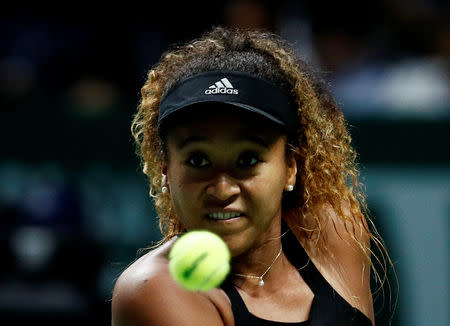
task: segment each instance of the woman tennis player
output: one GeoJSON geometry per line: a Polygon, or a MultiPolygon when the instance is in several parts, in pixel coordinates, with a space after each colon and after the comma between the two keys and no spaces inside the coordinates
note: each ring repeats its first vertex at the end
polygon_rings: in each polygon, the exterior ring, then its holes
{"type": "Polygon", "coordinates": [[[295,56],[289,44],[276,35],[264,32],[238,30],[216,27],[201,37],[165,53],[160,60],[150,71],[141,92],[142,98],[131,126],[156,205],[163,239],[160,244],[131,264],[117,280],[112,299],[112,325],[246,325],[329,325],[363,326],[375,324],[370,280],[372,268],[370,242],[382,245],[365,213],[365,200],[358,187],[358,169],[343,115],[330,94],[305,63],[295,56]],[[221,286],[206,292],[191,292],[183,289],[171,277],[168,270],[168,252],[179,234],[196,229],[206,229],[219,235],[229,246],[232,256],[230,274],[221,286]]]}

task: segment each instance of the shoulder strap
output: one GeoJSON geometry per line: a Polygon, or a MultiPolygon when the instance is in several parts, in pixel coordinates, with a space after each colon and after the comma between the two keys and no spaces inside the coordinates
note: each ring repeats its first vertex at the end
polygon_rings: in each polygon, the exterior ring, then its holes
{"type": "Polygon", "coordinates": [[[283,220],[282,232],[283,230],[282,244],[283,242],[283,250],[289,260],[298,270],[300,274],[316,296],[319,293],[327,283],[326,281],[317,269],[300,243],[293,232],[289,228],[283,220]]]}
{"type": "Polygon", "coordinates": [[[226,279],[221,287],[225,292],[231,301],[232,309],[235,320],[236,325],[243,325],[254,326],[259,325],[257,321],[255,321],[252,314],[248,310],[242,298],[230,280],[226,279]]]}

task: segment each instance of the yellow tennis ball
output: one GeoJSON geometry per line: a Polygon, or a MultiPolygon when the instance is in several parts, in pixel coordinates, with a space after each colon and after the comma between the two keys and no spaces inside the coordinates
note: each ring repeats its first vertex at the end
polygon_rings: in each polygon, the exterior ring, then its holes
{"type": "Polygon", "coordinates": [[[189,232],[181,236],[174,244],[169,253],[169,271],[176,282],[189,291],[207,291],[218,286],[224,281],[230,270],[230,261],[231,257],[228,246],[219,236],[211,232],[203,230],[198,230],[189,232]]]}

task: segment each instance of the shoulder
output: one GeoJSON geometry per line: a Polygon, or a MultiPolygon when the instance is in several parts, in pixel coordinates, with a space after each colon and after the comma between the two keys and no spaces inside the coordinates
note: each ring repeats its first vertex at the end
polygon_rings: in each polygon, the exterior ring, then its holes
{"type": "Polygon", "coordinates": [[[187,324],[198,325],[231,325],[228,309],[231,313],[231,308],[227,307],[226,294],[221,295],[220,290],[214,290],[204,293],[186,291],[174,282],[168,270],[168,262],[167,255],[173,242],[169,242],[146,254],[129,266],[118,278],[115,285],[112,298],[112,326],[133,325],[183,325],[187,324]]]}
{"type": "Polygon", "coordinates": [[[320,242],[317,246],[317,239],[310,240],[310,243],[302,243],[316,266],[320,272],[332,287],[348,302],[353,306],[359,309],[373,321],[373,308],[372,295],[370,287],[370,275],[371,265],[370,261],[364,253],[364,250],[369,250],[370,246],[370,236],[367,230],[367,223],[363,216],[360,221],[357,217],[351,216],[350,209],[343,203],[342,208],[346,218],[342,218],[328,205],[323,205],[314,214],[323,214],[321,220],[325,221],[321,228],[320,242]]]}

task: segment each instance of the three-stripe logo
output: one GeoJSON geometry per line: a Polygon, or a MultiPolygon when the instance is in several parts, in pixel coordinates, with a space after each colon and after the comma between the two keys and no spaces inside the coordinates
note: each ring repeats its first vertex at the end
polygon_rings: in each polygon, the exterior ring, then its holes
{"type": "Polygon", "coordinates": [[[216,82],[207,89],[205,90],[205,94],[209,95],[210,94],[239,94],[238,90],[233,87],[233,86],[227,78],[223,78],[216,82]]]}

